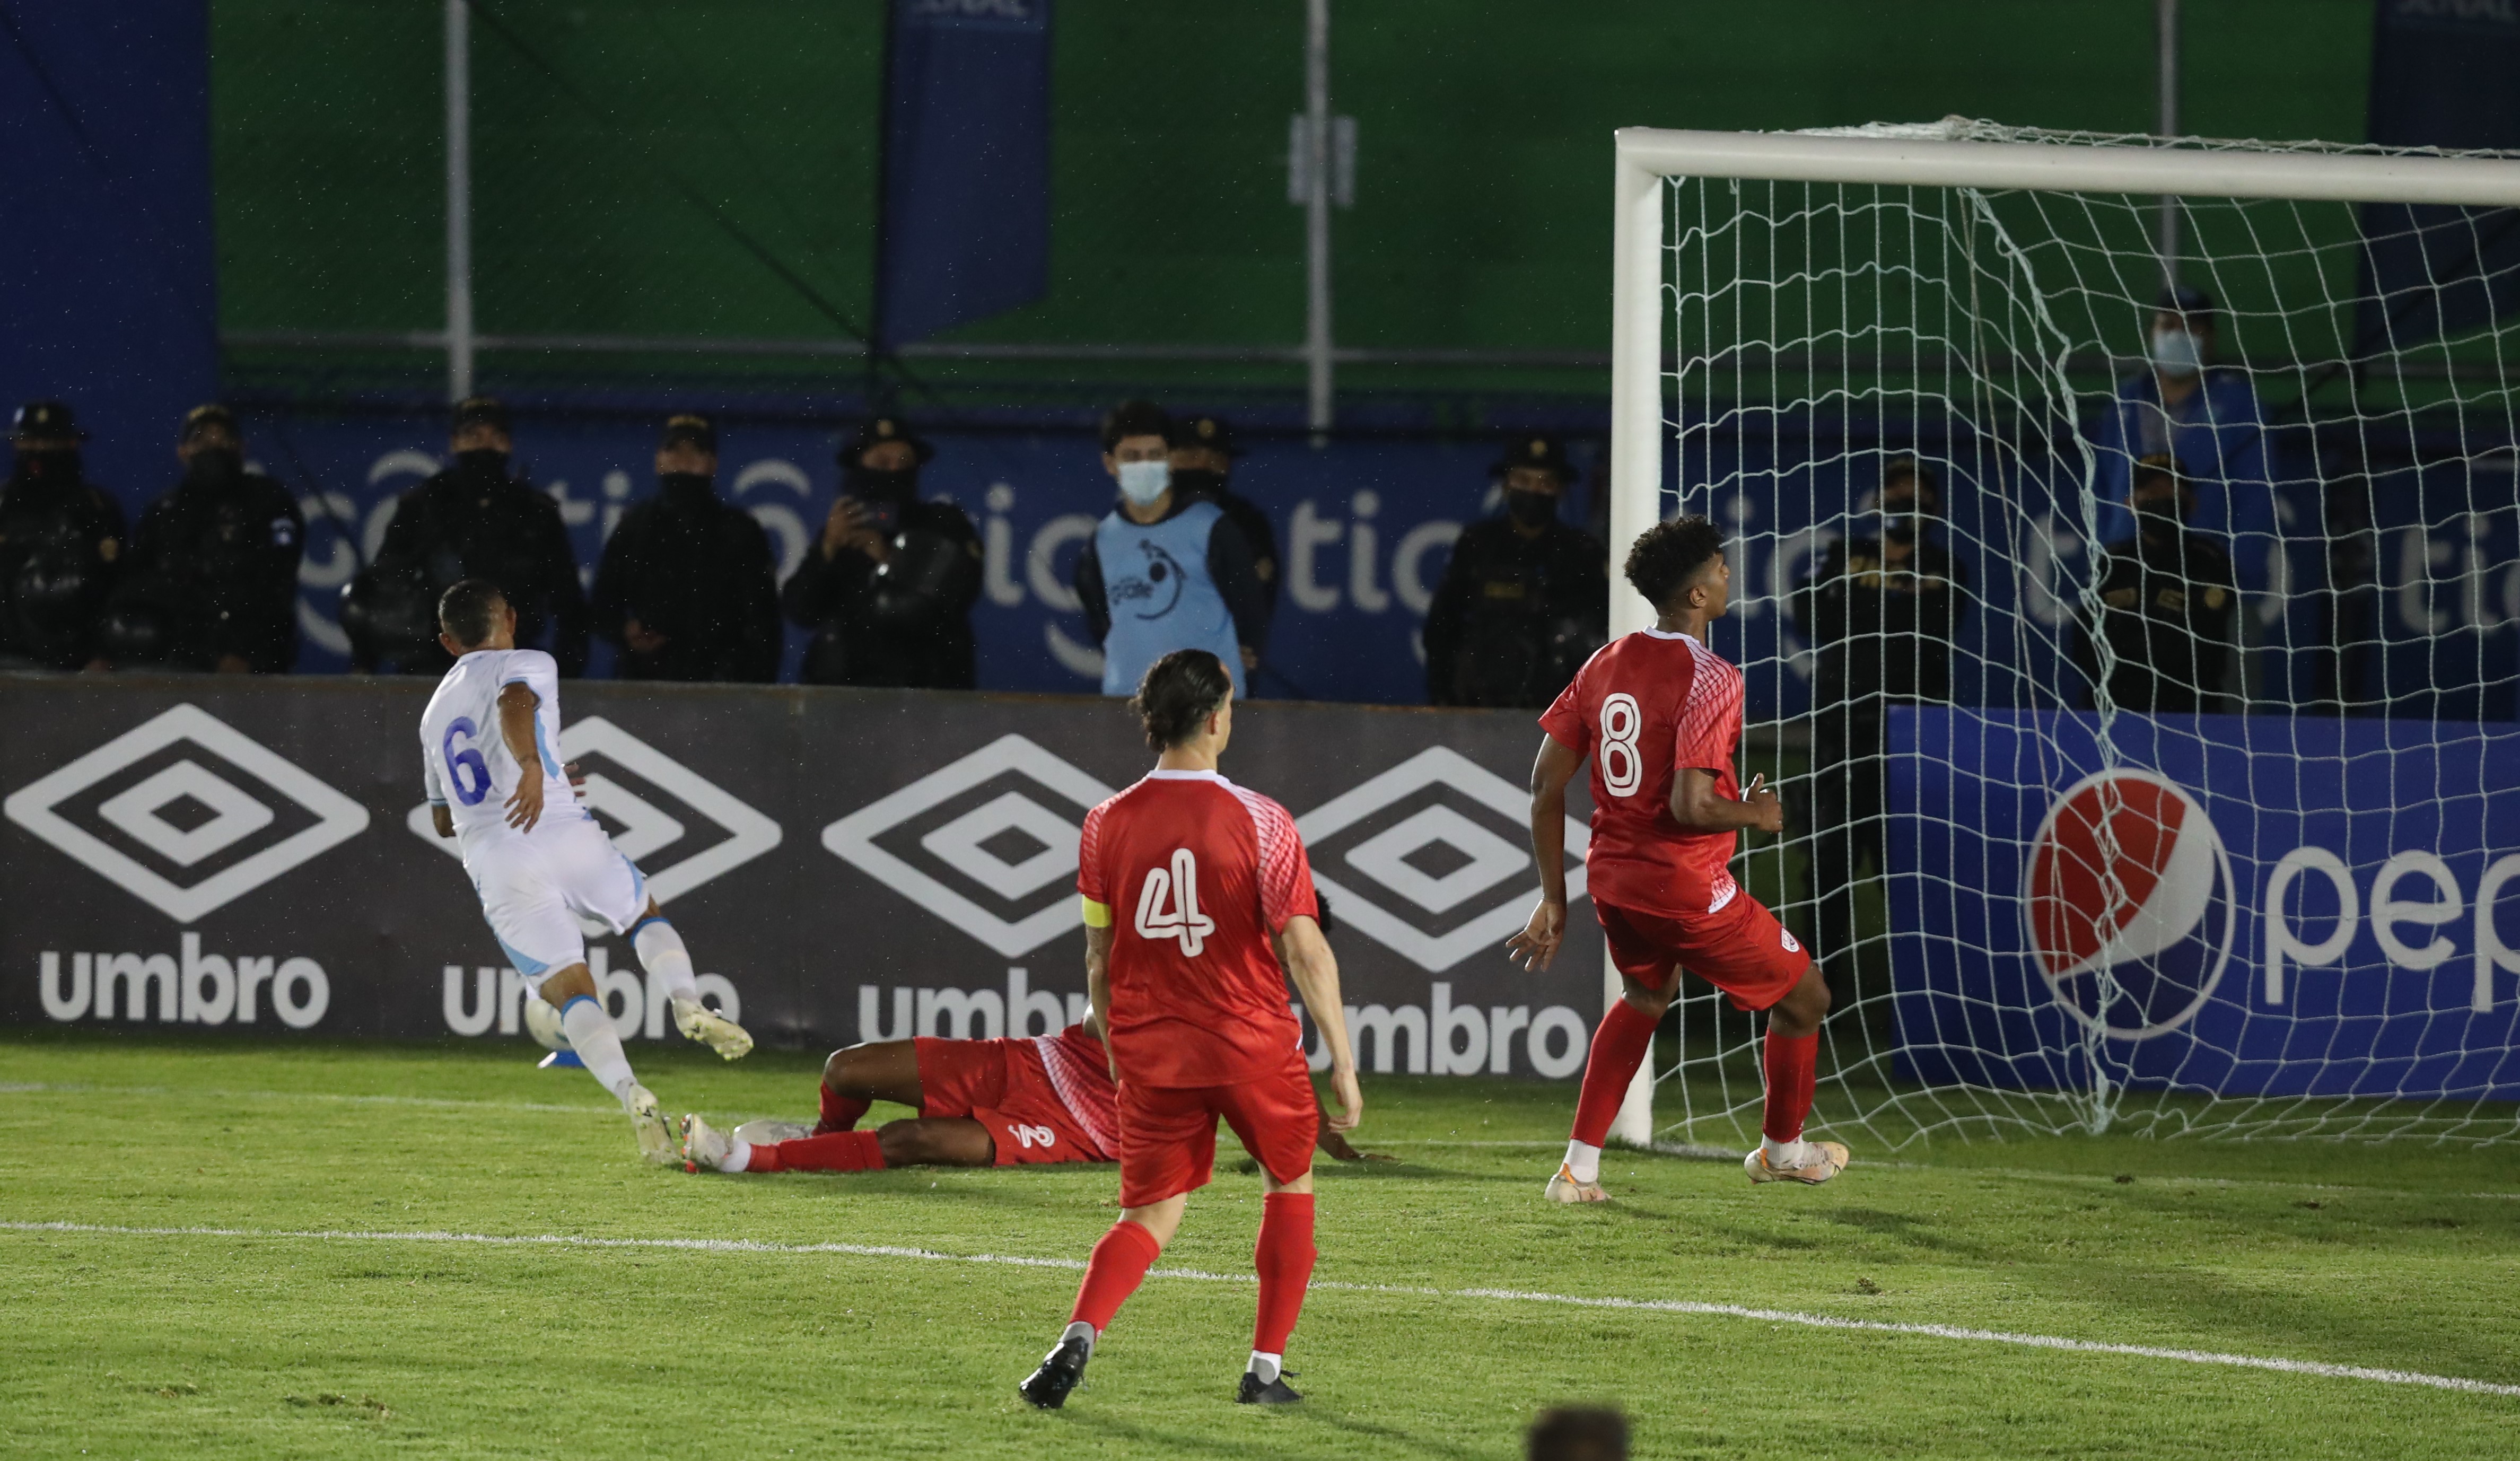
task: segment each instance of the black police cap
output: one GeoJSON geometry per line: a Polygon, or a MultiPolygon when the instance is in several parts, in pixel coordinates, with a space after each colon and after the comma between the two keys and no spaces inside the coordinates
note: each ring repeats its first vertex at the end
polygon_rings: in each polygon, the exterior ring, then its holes
{"type": "Polygon", "coordinates": [[[1563,441],[1552,434],[1534,434],[1508,440],[1493,470],[1498,476],[1516,469],[1533,469],[1552,473],[1563,480],[1571,480],[1577,474],[1567,455],[1563,441]]]}
{"type": "Polygon", "coordinates": [[[2215,301],[2206,292],[2192,286],[2179,285],[2166,288],[2156,297],[2155,312],[2181,315],[2203,324],[2211,324],[2218,311],[2215,301]]]}
{"type": "Polygon", "coordinates": [[[222,428],[234,434],[242,434],[233,412],[223,404],[212,402],[197,406],[186,414],[179,435],[179,442],[189,442],[202,433],[214,428],[222,428]]]}
{"type": "Polygon", "coordinates": [[[838,453],[839,464],[844,467],[857,466],[867,451],[878,445],[897,441],[906,443],[914,449],[917,461],[922,465],[934,457],[934,446],[918,434],[907,421],[895,415],[878,415],[861,424],[857,430],[843,444],[838,453]]]}
{"type": "Polygon", "coordinates": [[[458,402],[453,413],[452,431],[458,434],[472,428],[487,428],[505,434],[513,434],[513,421],[509,409],[504,402],[486,395],[474,395],[458,402]]]}
{"type": "Polygon", "coordinates": [[[21,406],[13,417],[13,435],[20,440],[88,439],[88,433],[78,427],[71,407],[61,401],[34,401],[21,406]]]}
{"type": "Polygon", "coordinates": [[[1211,415],[1196,415],[1174,419],[1167,440],[1170,446],[1178,449],[1202,448],[1220,451],[1229,457],[1238,457],[1242,454],[1230,424],[1222,418],[1211,415]]]}
{"type": "Polygon", "coordinates": [[[665,423],[659,441],[659,450],[679,445],[695,446],[712,456],[717,455],[718,443],[716,430],[708,417],[695,413],[678,413],[669,417],[665,423]]]}

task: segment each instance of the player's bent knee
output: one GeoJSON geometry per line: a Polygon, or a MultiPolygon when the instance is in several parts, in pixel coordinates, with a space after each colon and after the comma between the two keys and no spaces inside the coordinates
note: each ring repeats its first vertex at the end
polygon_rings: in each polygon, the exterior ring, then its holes
{"type": "Polygon", "coordinates": [[[1279,1181],[1264,1169],[1262,1173],[1264,1192],[1269,1194],[1287,1193],[1300,1195],[1312,1193],[1314,1189],[1313,1172],[1309,1165],[1304,1171],[1293,1178],[1283,1182],[1279,1181]]]}
{"type": "Polygon", "coordinates": [[[568,1000],[580,996],[602,998],[587,964],[579,963],[552,973],[544,979],[537,989],[541,997],[556,1008],[564,1007],[568,1000]]]}

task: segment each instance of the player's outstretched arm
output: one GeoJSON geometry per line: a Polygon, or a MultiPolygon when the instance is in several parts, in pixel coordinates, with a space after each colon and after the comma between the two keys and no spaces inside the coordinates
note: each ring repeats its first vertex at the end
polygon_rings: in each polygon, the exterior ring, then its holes
{"type": "Polygon", "coordinates": [[[1778,834],[1783,830],[1784,813],[1777,794],[1764,788],[1764,773],[1755,777],[1737,801],[1717,793],[1715,774],[1703,769],[1686,768],[1675,775],[1669,806],[1674,819],[1687,831],[1709,834],[1754,830],[1778,834]]]}
{"type": "Polygon", "coordinates": [[[1564,856],[1565,788],[1583,763],[1583,754],[1546,734],[1531,774],[1531,841],[1542,887],[1542,895],[1525,928],[1506,946],[1508,958],[1530,971],[1546,971],[1563,939],[1567,913],[1564,856]]]}
{"type": "Polygon", "coordinates": [[[1355,1129],[1361,1118],[1364,1105],[1354,1064],[1335,959],[1315,918],[1299,914],[1289,920],[1274,940],[1281,965],[1288,972],[1331,1055],[1331,1084],[1338,1111],[1325,1113],[1328,1126],[1335,1131],[1355,1129]]]}
{"type": "Polygon", "coordinates": [[[519,773],[516,788],[506,801],[506,824],[521,832],[530,832],[544,810],[544,791],[539,753],[535,744],[534,719],[540,698],[520,681],[504,686],[497,701],[502,739],[519,773]]]}

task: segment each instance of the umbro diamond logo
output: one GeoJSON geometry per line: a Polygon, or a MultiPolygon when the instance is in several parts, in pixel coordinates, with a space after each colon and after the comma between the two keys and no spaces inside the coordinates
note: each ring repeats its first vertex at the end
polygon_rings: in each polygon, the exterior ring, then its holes
{"type": "Polygon", "coordinates": [[[1113,794],[1111,788],[1019,734],[1010,734],[826,827],[824,847],[1001,954],[1016,957],[1077,927],[1073,889],[1084,813],[1113,794]]]}
{"type": "Polygon", "coordinates": [[[180,923],[190,923],[362,833],[371,820],[367,808],[199,707],[178,706],[12,794],[0,807],[9,820],[180,923]]]}
{"type": "MultiPolygon", "coordinates": [[[[651,894],[664,904],[776,848],[784,839],[780,824],[631,733],[599,716],[566,724],[560,739],[560,758],[582,763],[586,773],[580,799],[605,825],[619,852],[639,866],[651,894]],[[695,820],[714,825],[695,831],[695,820]]],[[[460,857],[456,840],[437,838],[425,800],[407,813],[406,826],[430,845],[460,857]]]]}
{"type": "MultiPolygon", "coordinates": [[[[1442,973],[1482,949],[1496,947],[1523,926],[1539,891],[1526,847],[1529,794],[1459,753],[1439,745],[1420,753],[1297,818],[1319,888],[1333,899],[1332,915],[1431,973],[1442,973]]],[[[1586,826],[1566,818],[1567,887],[1570,900],[1585,895],[1586,826]]]]}

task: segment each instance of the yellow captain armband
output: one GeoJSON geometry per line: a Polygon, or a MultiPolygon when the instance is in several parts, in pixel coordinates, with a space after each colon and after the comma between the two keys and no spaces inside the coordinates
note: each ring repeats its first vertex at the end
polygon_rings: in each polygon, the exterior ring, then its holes
{"type": "Polygon", "coordinates": [[[1088,928],[1108,928],[1112,922],[1111,910],[1107,905],[1080,895],[1080,906],[1082,922],[1088,928]]]}

